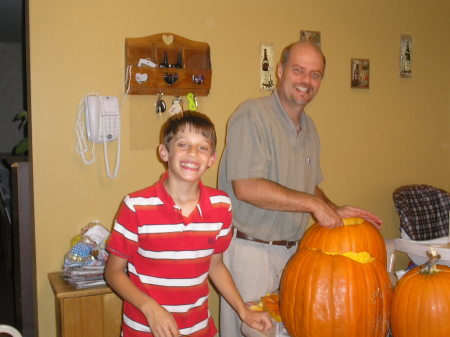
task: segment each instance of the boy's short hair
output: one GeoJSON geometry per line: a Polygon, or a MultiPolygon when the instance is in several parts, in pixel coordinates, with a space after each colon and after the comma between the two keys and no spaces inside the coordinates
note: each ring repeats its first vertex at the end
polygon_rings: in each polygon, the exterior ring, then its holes
{"type": "Polygon", "coordinates": [[[179,131],[184,131],[186,127],[193,131],[200,133],[210,141],[213,153],[215,150],[217,141],[215,129],[213,122],[205,114],[195,111],[187,110],[172,116],[166,120],[161,129],[160,142],[165,145],[168,150],[169,146],[169,143],[179,131]]]}

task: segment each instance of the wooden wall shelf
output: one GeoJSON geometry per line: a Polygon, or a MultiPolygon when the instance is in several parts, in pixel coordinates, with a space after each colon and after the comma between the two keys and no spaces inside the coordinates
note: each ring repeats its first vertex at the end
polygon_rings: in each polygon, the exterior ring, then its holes
{"type": "Polygon", "coordinates": [[[154,95],[161,93],[167,95],[182,96],[191,92],[200,96],[208,96],[211,85],[211,78],[212,74],[210,56],[210,49],[208,43],[193,41],[171,33],[161,33],[140,38],[125,38],[125,59],[127,71],[131,65],[129,77],[131,81],[128,93],[132,95],[154,95]],[[176,74],[177,80],[171,85],[164,80],[164,76],[171,76],[171,74],[176,74]],[[150,67],[142,64],[141,59],[146,59],[156,64],[156,67],[150,67]],[[147,80],[139,82],[136,79],[136,74],[147,74],[147,80]],[[160,65],[165,63],[165,59],[170,67],[160,67],[160,65]],[[201,83],[195,83],[194,79],[202,79],[201,83]],[[180,68],[172,67],[178,64],[181,66],[180,68]]]}

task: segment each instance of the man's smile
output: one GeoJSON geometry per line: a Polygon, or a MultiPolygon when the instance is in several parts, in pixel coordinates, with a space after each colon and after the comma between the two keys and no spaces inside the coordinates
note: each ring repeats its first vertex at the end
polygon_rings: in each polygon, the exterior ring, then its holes
{"type": "Polygon", "coordinates": [[[306,93],[310,91],[311,88],[306,86],[301,85],[298,85],[294,86],[296,90],[306,93]]]}

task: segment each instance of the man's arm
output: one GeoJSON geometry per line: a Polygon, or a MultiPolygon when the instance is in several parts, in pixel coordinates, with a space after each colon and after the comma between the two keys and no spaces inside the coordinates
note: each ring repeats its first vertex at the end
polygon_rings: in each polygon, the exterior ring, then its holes
{"type": "Polygon", "coordinates": [[[237,313],[242,321],[243,321],[249,326],[260,331],[268,331],[272,326],[271,320],[266,312],[251,311],[244,302],[236,287],[236,286],[230,274],[228,269],[223,262],[222,254],[213,254],[210,265],[209,272],[209,277],[220,293],[237,313]]]}
{"type": "Polygon", "coordinates": [[[125,268],[127,264],[127,260],[111,253],[108,258],[105,270],[105,279],[112,289],[114,289],[121,298],[135,306],[144,314],[153,333],[158,336],[165,337],[178,337],[179,333],[177,325],[171,313],[170,313],[153,299],[139,289],[134,284],[125,273],[125,268]]]}
{"type": "Polygon", "coordinates": [[[310,194],[293,190],[269,180],[261,178],[253,178],[249,179],[232,180],[232,184],[235,195],[238,199],[264,209],[291,212],[308,212],[312,214],[322,226],[333,227],[341,224],[342,220],[331,203],[328,198],[324,199],[324,194],[320,193],[310,194]]]}
{"type": "Polygon", "coordinates": [[[247,179],[233,180],[232,185],[236,198],[263,209],[291,212],[310,212],[320,225],[331,228],[342,224],[342,217],[361,217],[371,222],[377,227],[381,224],[382,220],[371,213],[365,210],[356,207],[348,206],[337,207],[317,185],[313,194],[296,191],[266,179],[260,178],[247,179]]]}

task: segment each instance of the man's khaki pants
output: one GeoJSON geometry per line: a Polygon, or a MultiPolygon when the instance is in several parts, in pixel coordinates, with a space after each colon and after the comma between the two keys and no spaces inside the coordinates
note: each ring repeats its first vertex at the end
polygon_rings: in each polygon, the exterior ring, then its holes
{"type": "MultiPolygon", "coordinates": [[[[234,237],[228,249],[224,254],[224,262],[228,268],[242,297],[245,302],[254,301],[258,301],[263,296],[278,289],[283,269],[290,257],[294,254],[297,249],[297,245],[288,249],[283,246],[279,246],[271,245],[240,239],[234,237]]],[[[234,311],[222,297],[220,303],[220,337],[238,337],[242,336],[241,331],[242,322],[234,311]]]]}

